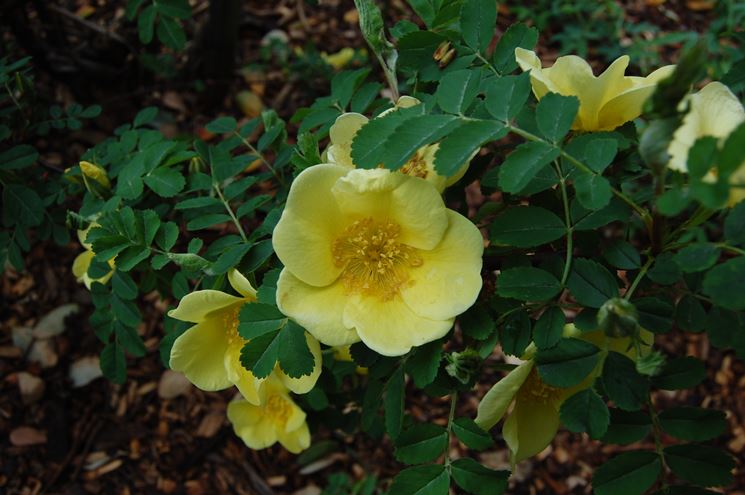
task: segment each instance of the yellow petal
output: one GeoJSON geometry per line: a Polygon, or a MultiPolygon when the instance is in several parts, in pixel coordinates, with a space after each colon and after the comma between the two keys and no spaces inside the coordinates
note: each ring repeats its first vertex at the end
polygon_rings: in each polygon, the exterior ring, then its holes
{"type": "Polygon", "coordinates": [[[186,295],[180,300],[179,305],[167,314],[171,317],[183,321],[197,323],[203,321],[212,312],[227,308],[233,305],[243,303],[244,299],[216,290],[199,290],[186,295]]]}
{"type": "Polygon", "coordinates": [[[290,432],[296,430],[302,426],[305,422],[306,418],[306,414],[289,396],[285,395],[284,397],[288,403],[290,409],[289,416],[286,421],[285,425],[284,432],[290,432]]]}
{"type": "Polygon", "coordinates": [[[621,78],[628,62],[628,57],[622,57],[615,61],[607,71],[608,75],[602,81],[594,76],[592,69],[584,59],[571,55],[558,58],[555,64],[550,68],[544,70],[560,94],[567,96],[577,96],[580,100],[580,107],[574,128],[585,130],[593,130],[597,128],[598,114],[601,106],[604,102],[607,88],[615,82],[610,76],[618,74],[618,69],[622,67],[621,78]]]}
{"type": "Polygon", "coordinates": [[[371,217],[377,221],[390,220],[398,224],[401,228],[400,242],[419,249],[432,249],[440,242],[448,224],[445,205],[439,193],[433,186],[422,179],[380,169],[367,170],[355,169],[337,181],[332,190],[343,213],[352,218],[371,217]]]}
{"type": "Polygon", "coordinates": [[[287,270],[283,268],[277,283],[277,305],[281,312],[294,320],[300,325],[309,331],[319,341],[330,346],[351,344],[360,340],[353,328],[345,326],[343,320],[343,314],[348,298],[341,282],[337,282],[326,287],[315,287],[304,283],[287,270]]]}
{"type": "Polygon", "coordinates": [[[237,270],[235,269],[230,269],[228,273],[228,278],[231,285],[235,290],[246,298],[252,300],[256,300],[256,291],[246,277],[237,270]]]}
{"type": "Polygon", "coordinates": [[[351,296],[344,313],[344,322],[347,326],[355,328],[361,340],[371,349],[385,356],[398,356],[407,353],[412,347],[421,345],[443,337],[452,327],[454,318],[443,320],[432,320],[418,316],[398,297],[388,300],[384,300],[371,296],[351,296]]]}
{"type": "Polygon", "coordinates": [[[644,103],[655,90],[657,82],[671,75],[675,67],[671,65],[660,68],[645,78],[637,77],[626,77],[625,79],[632,82],[632,88],[621,91],[604,103],[599,112],[597,130],[612,130],[638,117],[642,113],[644,103]]]}
{"type": "Polygon", "coordinates": [[[513,410],[505,422],[503,429],[503,436],[511,452],[511,462],[515,464],[540,452],[548,446],[556,435],[560,423],[559,412],[553,405],[540,403],[526,402],[518,400],[513,410]]]}
{"type": "Polygon", "coordinates": [[[333,242],[342,232],[344,225],[338,205],[330,191],[335,182],[350,170],[337,165],[323,164],[310,167],[301,172],[292,184],[284,211],[273,233],[273,247],[278,256],[287,269],[305,283],[316,286],[324,286],[333,282],[340,274],[341,268],[336,266],[333,259],[331,247],[333,242]]]}
{"type": "Polygon", "coordinates": [[[79,281],[83,281],[83,278],[86,274],[88,269],[95,254],[91,251],[86,250],[82,252],[74,259],[72,267],[72,273],[79,281]]]}
{"type": "Polygon", "coordinates": [[[539,100],[549,92],[559,93],[556,87],[543,71],[541,62],[537,55],[532,51],[517,47],[515,50],[516,60],[518,64],[523,71],[530,71],[531,85],[536,98],[539,100]]]}
{"type": "Polygon", "coordinates": [[[277,432],[270,420],[265,417],[263,408],[251,404],[246,401],[239,400],[228,403],[227,413],[228,419],[232,423],[235,434],[241,438],[247,446],[253,449],[262,449],[273,445],[277,440],[277,432]]]}
{"type": "Polygon", "coordinates": [[[322,356],[319,342],[309,333],[305,331],[306,342],[314,358],[314,367],[311,374],[302,376],[299,378],[292,378],[285,374],[281,367],[277,366],[277,373],[284,386],[294,393],[299,394],[304,394],[309,392],[315,385],[322,370],[322,356]]]}
{"type": "Polygon", "coordinates": [[[298,454],[310,446],[310,434],[307,423],[303,422],[298,428],[290,432],[279,432],[278,439],[280,443],[285,449],[294,454],[298,454]]]}
{"type": "Polygon", "coordinates": [[[479,404],[475,421],[481,428],[488,431],[490,429],[500,421],[513,401],[517,393],[530,374],[534,366],[534,362],[530,360],[521,364],[507,375],[496,383],[486,394],[479,404]]]}
{"type": "Polygon", "coordinates": [[[421,103],[417,98],[406,95],[400,97],[394,105],[394,106],[380,113],[378,117],[383,117],[391,113],[403,108],[408,108],[412,107],[421,103]]]}
{"type": "Polygon", "coordinates": [[[250,403],[258,406],[261,402],[260,390],[263,380],[256,377],[249,371],[243,367],[240,361],[240,353],[242,345],[238,344],[229,345],[224,355],[224,365],[229,381],[236,386],[243,397],[250,403]]]}
{"type": "Polygon", "coordinates": [[[458,315],[473,305],[480,291],[482,284],[481,272],[483,248],[483,239],[479,230],[471,221],[452,210],[447,210],[449,224],[441,242],[432,250],[419,252],[423,261],[420,267],[410,269],[413,284],[401,291],[402,298],[413,312],[422,317],[438,320],[444,320],[458,315]]]}
{"type": "Polygon", "coordinates": [[[228,345],[225,330],[218,319],[212,318],[191,327],[175,340],[171,352],[169,365],[171,369],[182,372],[194,385],[203,390],[210,391],[222,390],[232,385],[226,372],[224,361],[228,345]]]}
{"type": "Polygon", "coordinates": [[[730,91],[728,87],[718,82],[713,82],[708,84],[697,93],[690,96],[688,101],[690,108],[683,120],[682,124],[675,132],[668,151],[671,156],[669,167],[682,172],[687,172],[687,156],[690,148],[698,138],[705,136],[712,136],[721,139],[730,134],[741,122],[745,121],[745,110],[737,97],[730,91]]]}
{"type": "Polygon", "coordinates": [[[349,112],[339,116],[329,130],[330,145],[327,152],[329,161],[332,163],[345,166],[350,168],[354,167],[353,161],[351,155],[352,142],[358,130],[368,122],[368,118],[361,114],[349,112]]]}

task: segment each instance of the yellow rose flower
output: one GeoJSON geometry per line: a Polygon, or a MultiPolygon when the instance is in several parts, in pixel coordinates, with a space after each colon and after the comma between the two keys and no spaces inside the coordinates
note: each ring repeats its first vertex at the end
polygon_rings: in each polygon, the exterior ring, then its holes
{"type": "MultiPolygon", "coordinates": [[[[239,313],[243,306],[256,301],[256,291],[242,274],[233,269],[228,272],[228,278],[231,285],[242,297],[235,296],[216,290],[199,290],[186,295],[179,303],[177,308],[169,312],[170,317],[183,321],[197,323],[175,339],[170,356],[170,368],[181,372],[198,388],[208,391],[221,390],[235,385],[246,400],[254,404],[259,403],[265,379],[257,378],[240,364],[240,352],[246,341],[238,333],[239,313]]],[[[306,332],[306,339],[315,361],[314,371],[309,375],[296,378],[288,377],[277,364],[273,372],[287,388],[298,394],[305,394],[313,388],[321,371],[321,355],[319,343],[306,332]]]]}
{"type": "Polygon", "coordinates": [[[574,55],[559,57],[552,67],[543,68],[540,60],[534,52],[521,48],[516,48],[515,53],[517,61],[523,71],[529,71],[534,94],[539,100],[549,92],[578,97],[580,101],[580,108],[572,128],[581,131],[610,131],[636,118],[641,114],[645,100],[654,92],[657,82],[672,74],[674,66],[666,66],[656,70],[646,77],[633,77],[624,75],[629,62],[629,56],[618,57],[600,76],[594,76],[592,69],[586,61],[574,55]]]}
{"type": "Polygon", "coordinates": [[[115,266],[115,258],[108,259],[108,263],[111,268],[110,272],[102,277],[95,279],[91,278],[87,273],[95,255],[92,249],[92,244],[86,242],[87,235],[91,228],[98,225],[92,222],[86,229],[77,231],[79,241],[85,250],[74,259],[72,267],[72,271],[78,282],[82,282],[90,290],[94,282],[105,284],[110,280],[113,275],[115,266]]]}
{"type": "MultiPolygon", "coordinates": [[[[594,371],[578,385],[568,388],[559,388],[548,385],[541,379],[534,362],[536,347],[531,343],[523,357],[525,361],[494,385],[479,403],[477,415],[475,422],[482,428],[488,431],[504,417],[512,404],[512,410],[503,425],[502,434],[510,450],[512,463],[515,464],[540,452],[549,445],[556,434],[560,425],[560,411],[562,403],[568,398],[580,391],[592,386],[595,379],[602,371],[603,359],[599,362],[594,371]]],[[[607,356],[607,351],[615,351],[623,354],[632,359],[636,359],[636,349],[629,349],[630,338],[610,338],[600,331],[582,333],[571,324],[564,327],[564,337],[574,337],[596,344],[607,356]]],[[[642,329],[641,334],[642,341],[650,345],[642,345],[642,353],[650,351],[654,335],[649,331],[642,329]]]]}
{"type": "Polygon", "coordinates": [[[468,219],[446,208],[436,189],[425,180],[381,169],[363,170],[322,163],[305,169],[293,182],[283,214],[274,231],[273,246],[284,267],[277,283],[277,304],[282,312],[295,320],[323,343],[332,346],[346,345],[362,340],[369,348],[388,356],[402,355],[414,347],[438,339],[450,331],[455,317],[473,304],[480,290],[483,243],[481,233],[468,219]]]}
{"type": "MultiPolygon", "coordinates": [[[[687,160],[689,150],[698,138],[710,136],[723,140],[737,127],[745,120],[745,110],[741,102],[729,89],[726,85],[718,82],[712,82],[688,98],[689,110],[683,120],[682,124],[676,131],[668,149],[671,158],[668,165],[671,169],[687,173],[687,160]]],[[[730,177],[730,183],[745,185],[745,159],[742,164],[730,177]]],[[[733,188],[730,193],[729,204],[731,206],[745,198],[745,188],[733,188]]]]}
{"type": "Polygon", "coordinates": [[[247,446],[253,449],[261,449],[269,447],[278,441],[285,448],[289,451],[296,454],[308,448],[310,444],[310,435],[306,420],[306,415],[289,396],[287,388],[277,378],[271,377],[265,381],[265,386],[260,390],[258,405],[242,400],[234,401],[228,404],[227,415],[234,428],[235,434],[241,438],[247,446]]]}
{"type": "MultiPolygon", "coordinates": [[[[370,119],[361,114],[349,112],[339,116],[329,130],[330,145],[327,151],[327,158],[329,162],[351,168],[356,168],[351,156],[352,142],[356,134],[370,119]]],[[[457,182],[467,171],[470,159],[451,177],[443,177],[435,172],[434,163],[434,157],[440,145],[436,144],[426,145],[416,151],[412,157],[398,170],[404,174],[425,179],[430,182],[441,192],[447,187],[457,182]]],[[[422,103],[417,99],[409,96],[401,96],[394,107],[381,113],[380,117],[384,116],[401,108],[408,108],[422,103]]]]}

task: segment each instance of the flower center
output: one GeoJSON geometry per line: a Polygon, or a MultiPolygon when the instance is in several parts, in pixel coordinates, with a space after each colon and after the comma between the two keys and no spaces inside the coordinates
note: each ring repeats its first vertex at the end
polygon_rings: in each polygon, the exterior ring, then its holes
{"type": "Polygon", "coordinates": [[[238,328],[240,322],[239,317],[241,306],[237,306],[224,312],[222,318],[226,331],[228,343],[229,346],[238,345],[242,347],[246,340],[239,335],[238,328]]]}
{"type": "Polygon", "coordinates": [[[418,150],[408,162],[401,167],[400,172],[410,176],[426,179],[428,172],[427,165],[424,157],[424,153],[422,150],[418,150]]]}
{"type": "Polygon", "coordinates": [[[348,292],[377,296],[384,300],[389,300],[396,296],[400,289],[412,283],[409,276],[409,268],[421,266],[423,261],[416,249],[397,241],[401,230],[399,225],[389,221],[377,222],[368,217],[354,222],[333,242],[332,253],[336,266],[344,267],[341,278],[348,292]]]}
{"type": "Polygon", "coordinates": [[[538,373],[536,368],[533,368],[528,377],[518,392],[519,397],[528,402],[545,405],[558,403],[562,395],[562,389],[556,388],[548,385],[543,382],[538,373]]]}
{"type": "Polygon", "coordinates": [[[267,414],[277,423],[283,426],[287,423],[291,413],[291,406],[285,398],[278,394],[273,394],[268,397],[265,408],[267,414]]]}

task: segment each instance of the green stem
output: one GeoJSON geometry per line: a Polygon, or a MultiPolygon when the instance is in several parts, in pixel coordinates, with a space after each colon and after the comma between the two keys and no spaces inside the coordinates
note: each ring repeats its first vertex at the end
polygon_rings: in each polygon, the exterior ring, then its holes
{"type": "Polygon", "coordinates": [[[564,286],[567,280],[570,271],[573,254],[573,228],[571,222],[568,197],[566,187],[566,181],[557,162],[555,160],[553,164],[559,180],[565,219],[566,231],[566,250],[567,250],[564,267],[561,280],[561,285],[564,286]]]}
{"type": "Polygon", "coordinates": [[[444,466],[449,469],[451,464],[450,453],[450,446],[452,434],[452,425],[454,421],[456,405],[457,397],[457,392],[452,390],[450,397],[450,408],[447,427],[447,438],[445,454],[444,466]]]}
{"type": "Polygon", "coordinates": [[[637,275],[633,281],[628,291],[624,294],[624,299],[629,300],[635,291],[638,285],[643,278],[646,274],[654,260],[654,257],[650,255],[647,261],[642,267],[637,275]]]}
{"type": "MultiPolygon", "coordinates": [[[[630,198],[616,188],[612,187],[612,193],[628,205],[641,217],[650,233],[652,228],[652,218],[650,212],[638,205],[630,198]]],[[[536,135],[508,123],[504,125],[508,130],[520,136],[529,141],[542,142],[554,147],[554,144],[541,138],[536,135]]],[[[560,149],[560,155],[577,168],[583,172],[598,175],[595,171],[562,149],[560,149]]]]}
{"type": "Polygon", "coordinates": [[[732,246],[722,242],[723,243],[720,243],[714,244],[718,247],[726,251],[741,255],[745,255],[745,250],[732,246]]]}
{"type": "Polygon", "coordinates": [[[238,219],[235,215],[227,200],[225,198],[218,184],[212,184],[216,192],[233,222],[237,228],[241,237],[244,242],[248,244],[249,241],[238,219]]]}
{"type": "Polygon", "coordinates": [[[666,490],[669,486],[667,482],[665,474],[668,472],[668,467],[665,460],[664,449],[662,442],[662,429],[658,414],[654,405],[651,395],[649,395],[647,401],[650,417],[652,421],[653,433],[655,444],[655,450],[660,459],[664,472],[662,480],[662,490],[666,490]]]}
{"type": "Polygon", "coordinates": [[[398,88],[398,82],[396,76],[394,72],[388,65],[383,58],[382,55],[376,52],[376,57],[384,71],[385,77],[391,91],[392,100],[394,104],[398,101],[400,95],[398,88]]]}
{"type": "Polygon", "coordinates": [[[261,161],[271,172],[282,186],[286,185],[284,180],[277,172],[274,168],[266,159],[261,152],[258,151],[247,139],[242,136],[236,131],[233,131],[234,135],[236,135],[249,150],[258,157],[261,161]]]}
{"type": "Polygon", "coordinates": [[[668,235],[666,239],[666,243],[675,240],[681,233],[706,221],[716,212],[700,205],[692,216],[685,222],[668,235]]]}
{"type": "Polygon", "coordinates": [[[496,70],[496,69],[486,58],[482,56],[480,52],[476,51],[472,53],[490,70],[496,75],[501,78],[501,76],[500,72],[496,70]]]}

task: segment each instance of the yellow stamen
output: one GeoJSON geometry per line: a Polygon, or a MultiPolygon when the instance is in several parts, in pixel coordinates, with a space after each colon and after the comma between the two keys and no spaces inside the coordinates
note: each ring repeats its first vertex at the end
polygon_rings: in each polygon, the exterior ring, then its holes
{"type": "Polygon", "coordinates": [[[412,283],[409,276],[409,269],[421,266],[423,261],[416,249],[397,241],[400,234],[400,226],[390,221],[376,222],[370,217],[356,221],[348,227],[340,237],[333,242],[332,253],[336,265],[344,268],[341,278],[348,292],[377,296],[384,300],[389,300],[396,296],[400,289],[412,283]]]}
{"type": "Polygon", "coordinates": [[[424,153],[422,150],[418,150],[408,162],[401,167],[400,172],[410,176],[426,179],[428,172],[427,165],[424,157],[424,153]]]}
{"type": "Polygon", "coordinates": [[[555,404],[561,399],[562,389],[557,388],[547,385],[540,377],[536,368],[533,368],[528,377],[521,387],[518,393],[518,398],[528,402],[544,405],[555,404]]]}
{"type": "Polygon", "coordinates": [[[228,310],[223,313],[222,318],[226,331],[229,346],[235,345],[239,345],[242,347],[246,340],[241,337],[238,332],[240,307],[240,306],[228,310]]]}
{"type": "Polygon", "coordinates": [[[273,394],[268,397],[265,408],[269,417],[279,425],[284,426],[287,422],[292,412],[292,408],[289,402],[285,398],[278,394],[273,394]]]}

